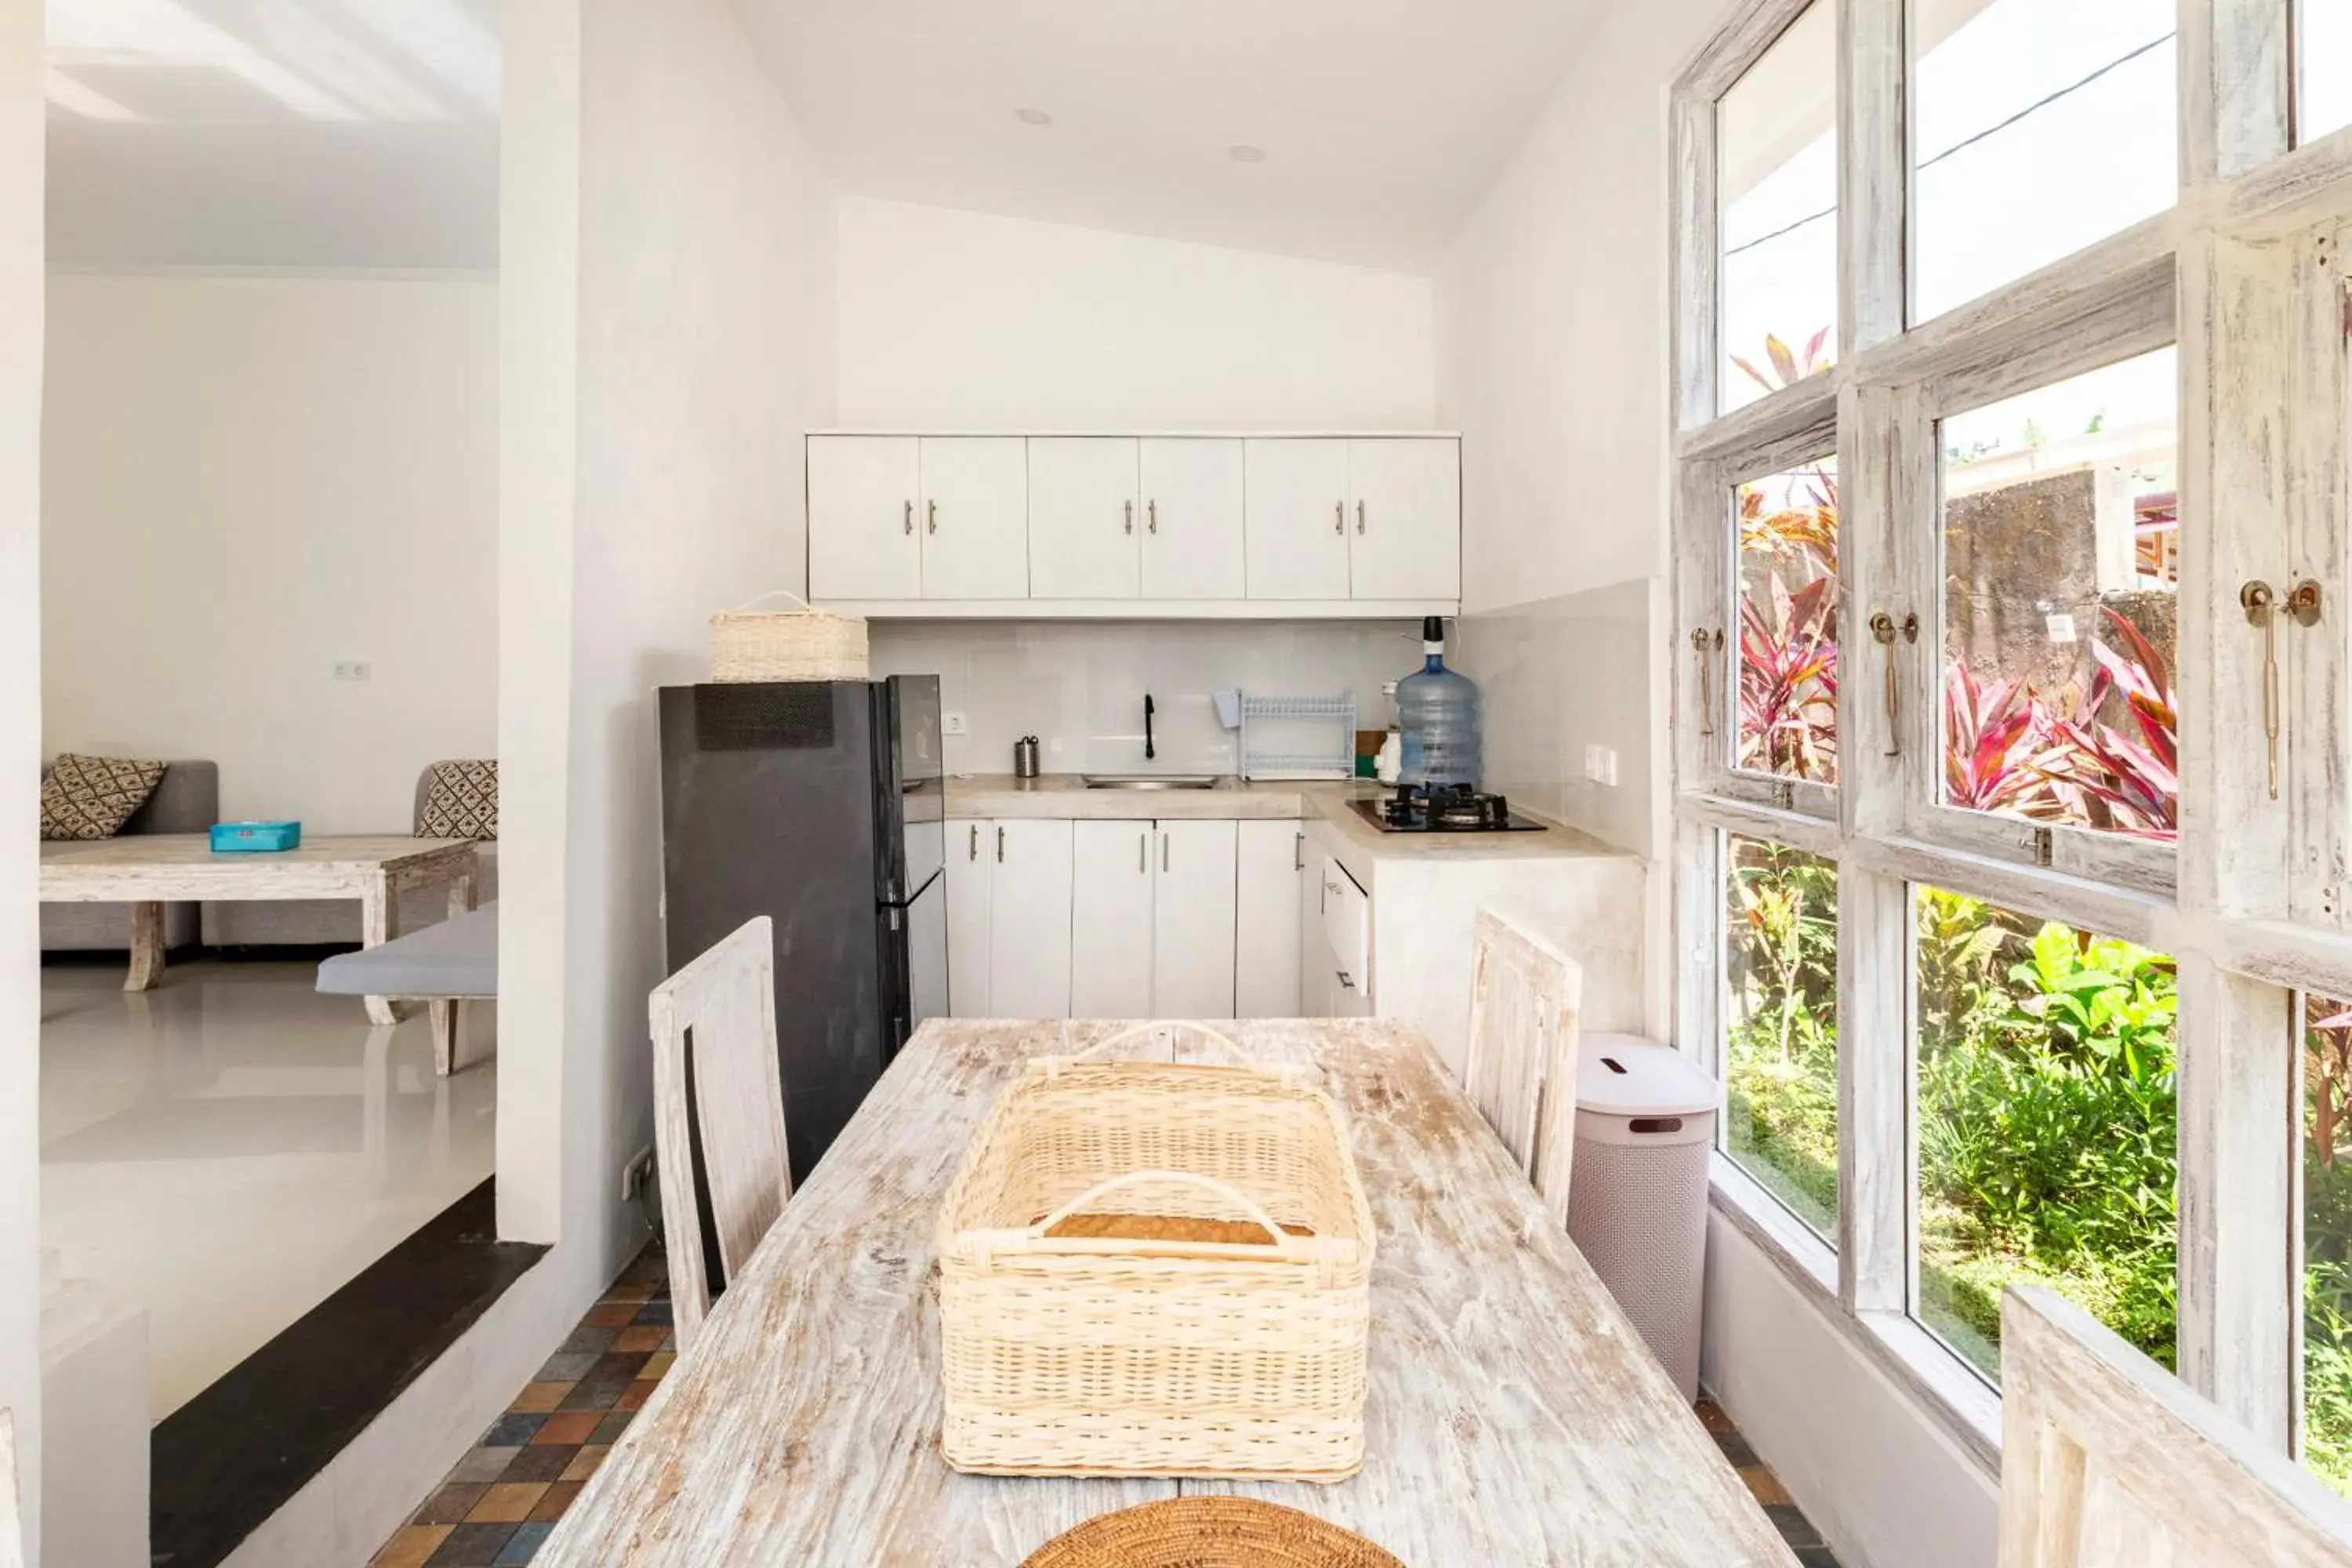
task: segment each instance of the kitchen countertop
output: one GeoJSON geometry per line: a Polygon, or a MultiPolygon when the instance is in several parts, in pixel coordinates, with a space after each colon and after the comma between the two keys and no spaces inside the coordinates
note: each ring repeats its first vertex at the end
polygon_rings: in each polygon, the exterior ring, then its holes
{"type": "Polygon", "coordinates": [[[1542,833],[1391,834],[1381,832],[1349,806],[1351,800],[1386,796],[1390,789],[1367,781],[1248,782],[1228,777],[1209,790],[1136,791],[1085,788],[1076,773],[1047,773],[1028,781],[1003,774],[950,775],[945,784],[945,815],[956,818],[1110,820],[1320,820],[1331,824],[1346,840],[1368,855],[1384,858],[1423,860],[1546,859],[1629,857],[1629,853],[1537,813],[1514,806],[1515,813],[1546,824],[1542,833]]]}

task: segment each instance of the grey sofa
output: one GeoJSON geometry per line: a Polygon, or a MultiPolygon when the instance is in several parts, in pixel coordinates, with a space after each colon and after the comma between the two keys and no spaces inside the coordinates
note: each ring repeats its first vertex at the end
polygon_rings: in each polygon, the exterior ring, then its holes
{"type": "MultiPolygon", "coordinates": [[[[212,901],[202,905],[202,939],[208,947],[357,945],[362,940],[359,909],[355,900],[212,901]]],[[[410,889],[400,900],[399,931],[410,933],[444,919],[447,911],[447,893],[443,887],[410,889]]],[[[488,904],[498,898],[498,844],[492,839],[478,843],[478,875],[477,904],[488,904]]],[[[411,832],[420,829],[432,776],[429,765],[418,775],[413,799],[411,832]]]]}
{"type": "MultiPolygon", "coordinates": [[[[218,766],[208,760],[170,761],[153,794],[123,827],[123,835],[205,833],[218,818],[218,766]]],[[[40,945],[45,952],[125,951],[131,946],[129,905],[51,903],[41,906],[39,923],[40,945]]],[[[167,947],[180,947],[198,941],[200,934],[199,906],[190,902],[166,905],[165,933],[167,947]]]]}

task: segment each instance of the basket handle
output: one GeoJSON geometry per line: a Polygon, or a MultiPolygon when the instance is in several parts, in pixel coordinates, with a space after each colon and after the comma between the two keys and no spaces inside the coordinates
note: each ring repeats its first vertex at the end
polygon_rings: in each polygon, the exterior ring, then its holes
{"type": "Polygon", "coordinates": [[[748,611],[758,605],[778,597],[785,598],[801,606],[803,610],[813,611],[814,607],[808,600],[785,589],[777,589],[759,595],[735,607],[733,614],[748,611]]]}
{"type": "Polygon", "coordinates": [[[1243,1066],[1258,1071],[1288,1075],[1291,1068],[1267,1068],[1230,1036],[1206,1023],[1192,1019],[1140,1023],[1112,1033],[1074,1054],[1039,1058],[1037,1064],[1048,1078],[1058,1076],[1063,1068],[1083,1063],[1112,1046],[1163,1029],[1187,1029],[1221,1044],[1243,1066]]]}
{"type": "Polygon", "coordinates": [[[1283,1249],[1297,1239],[1282,1229],[1257,1203],[1227,1183],[1199,1173],[1161,1169],[1132,1171],[1110,1177],[1065,1203],[1027,1228],[1026,1235],[1031,1241],[1051,1242],[1050,1230],[1098,1199],[1117,1190],[1146,1182],[1171,1182],[1196,1186],[1224,1199],[1266,1232],[1274,1247],[1283,1249]]]}

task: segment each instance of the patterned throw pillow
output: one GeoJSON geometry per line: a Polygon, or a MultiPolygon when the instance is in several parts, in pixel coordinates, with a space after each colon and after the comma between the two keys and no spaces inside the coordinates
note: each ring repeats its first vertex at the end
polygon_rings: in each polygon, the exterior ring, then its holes
{"type": "Polygon", "coordinates": [[[419,837],[492,840],[498,837],[498,763],[495,759],[440,762],[431,767],[426,799],[418,826],[419,837]]]}
{"type": "Polygon", "coordinates": [[[149,799],[166,770],[166,763],[98,757],[64,753],[57,757],[40,789],[40,837],[52,841],[101,840],[113,837],[149,799]]]}

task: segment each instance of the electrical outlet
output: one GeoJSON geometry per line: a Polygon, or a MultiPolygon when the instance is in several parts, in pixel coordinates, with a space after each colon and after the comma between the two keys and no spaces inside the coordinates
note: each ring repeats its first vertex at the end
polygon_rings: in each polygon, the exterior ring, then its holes
{"type": "Polygon", "coordinates": [[[947,736],[961,736],[968,732],[967,715],[958,711],[943,712],[941,719],[941,734],[947,736]]]}
{"type": "Polygon", "coordinates": [[[1587,745],[1584,754],[1584,775],[1587,780],[1610,788],[1617,784],[1617,753],[1613,749],[1598,745],[1587,745]]]}
{"type": "Polygon", "coordinates": [[[636,1152],[625,1165],[621,1178],[621,1199],[625,1204],[635,1200],[653,1173],[655,1162],[655,1152],[650,1146],[636,1152]]]}
{"type": "Polygon", "coordinates": [[[333,667],[334,679],[339,681],[368,681],[372,676],[372,667],[367,661],[337,661],[333,667]]]}

